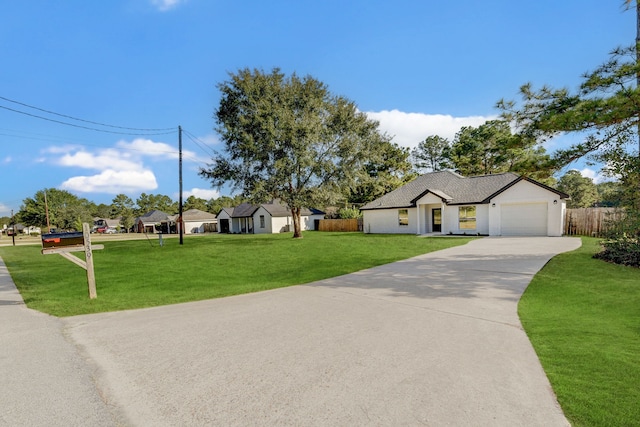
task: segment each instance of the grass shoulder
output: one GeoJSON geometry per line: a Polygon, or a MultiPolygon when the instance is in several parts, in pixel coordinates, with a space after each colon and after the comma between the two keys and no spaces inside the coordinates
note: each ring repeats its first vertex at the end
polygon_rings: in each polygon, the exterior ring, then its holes
{"type": "Polygon", "coordinates": [[[566,416],[574,426],[591,426],[636,425],[640,419],[640,356],[640,269],[611,264],[592,257],[600,248],[598,239],[582,238],[583,246],[575,251],[556,256],[536,275],[524,294],[519,305],[519,314],[523,325],[539,357],[566,416]]]}

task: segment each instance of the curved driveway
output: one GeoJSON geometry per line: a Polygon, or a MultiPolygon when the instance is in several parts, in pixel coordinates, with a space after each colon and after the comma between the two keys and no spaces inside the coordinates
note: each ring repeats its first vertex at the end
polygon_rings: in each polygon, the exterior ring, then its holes
{"type": "MultiPolygon", "coordinates": [[[[133,425],[323,425],[330,426],[381,425],[568,426],[517,315],[517,302],[533,276],[553,255],[580,247],[579,238],[483,238],[466,245],[311,284],[227,298],[139,310],[72,317],[61,320],[61,332],[87,362],[80,375],[89,373],[106,408],[96,410],[99,418],[109,413],[109,422],[133,425]]],[[[88,404],[76,395],[80,406],[94,405],[93,394],[87,394],[88,404]]]]}

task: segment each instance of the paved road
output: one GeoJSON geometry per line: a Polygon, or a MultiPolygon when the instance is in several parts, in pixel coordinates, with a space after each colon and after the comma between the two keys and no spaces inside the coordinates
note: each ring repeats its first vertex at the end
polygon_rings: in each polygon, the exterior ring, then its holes
{"type": "MultiPolygon", "coordinates": [[[[381,425],[568,426],[517,316],[517,302],[533,275],[555,254],[580,247],[579,238],[485,238],[454,248],[312,284],[228,298],[140,310],[72,317],[61,320],[46,317],[49,328],[64,356],[47,362],[53,372],[60,364],[79,373],[68,373],[74,387],[53,392],[64,397],[67,390],[77,401],[75,406],[63,401],[46,402],[52,411],[74,411],[72,422],[49,425],[280,425],[381,425]],[[93,414],[95,421],[84,423],[80,410],[93,414]]],[[[23,390],[10,373],[11,384],[18,392],[12,403],[14,416],[41,403],[46,396],[26,402],[23,390]]],[[[16,303],[1,308],[30,312],[29,316],[39,316],[16,303]]],[[[10,337],[22,342],[22,332],[17,329],[10,337]]],[[[59,389],[63,381],[59,375],[51,379],[59,389]]],[[[29,345],[39,349],[42,343],[34,339],[29,345]]],[[[27,363],[17,367],[23,371],[31,366],[27,363]]]]}
{"type": "Polygon", "coordinates": [[[75,344],[69,340],[64,331],[64,324],[62,320],[27,308],[11,279],[4,264],[0,258],[0,426],[112,426],[126,419],[118,414],[119,409],[106,404],[94,382],[95,372],[92,363],[88,363],[79,353],[75,344]]]}

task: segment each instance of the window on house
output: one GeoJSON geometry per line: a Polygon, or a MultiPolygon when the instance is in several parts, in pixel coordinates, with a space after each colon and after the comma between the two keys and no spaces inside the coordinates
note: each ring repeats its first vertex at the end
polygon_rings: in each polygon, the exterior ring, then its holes
{"type": "Polygon", "coordinates": [[[259,220],[260,218],[260,228],[265,228],[265,217],[264,215],[260,215],[259,220]]]}
{"type": "Polygon", "coordinates": [[[401,209],[398,211],[398,215],[399,225],[402,226],[408,226],[409,222],[408,211],[407,209],[401,209]]]}
{"type": "Polygon", "coordinates": [[[459,228],[462,230],[472,229],[476,229],[476,206],[460,206],[459,209],[459,228]]]}

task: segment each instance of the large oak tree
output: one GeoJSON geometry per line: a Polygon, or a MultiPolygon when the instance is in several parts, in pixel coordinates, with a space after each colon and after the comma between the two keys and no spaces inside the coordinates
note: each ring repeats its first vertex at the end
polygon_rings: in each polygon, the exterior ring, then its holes
{"type": "Polygon", "coordinates": [[[243,69],[230,74],[230,79],[218,85],[221,95],[220,105],[215,112],[216,129],[224,144],[224,152],[218,154],[207,168],[201,169],[200,174],[217,187],[229,184],[255,203],[276,199],[286,204],[292,213],[295,238],[302,237],[300,222],[302,208],[318,206],[346,198],[361,178],[366,179],[368,175],[365,166],[386,150],[380,149],[390,143],[389,138],[378,131],[378,123],[370,120],[349,99],[331,94],[326,85],[310,76],[286,75],[276,68],[268,74],[260,70],[243,69]]]}

